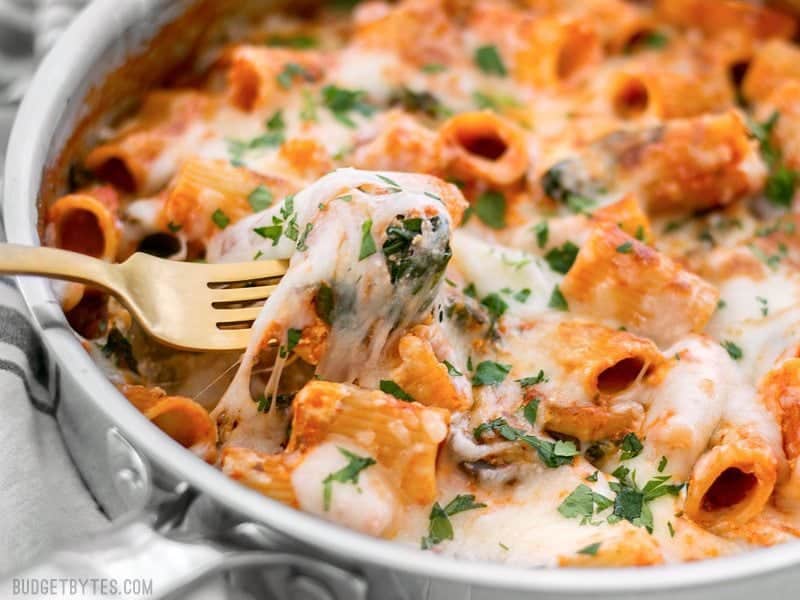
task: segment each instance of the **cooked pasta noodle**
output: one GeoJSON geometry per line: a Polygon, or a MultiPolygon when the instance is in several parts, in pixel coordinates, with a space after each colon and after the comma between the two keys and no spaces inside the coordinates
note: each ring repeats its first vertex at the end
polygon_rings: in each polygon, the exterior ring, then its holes
{"type": "Polygon", "coordinates": [[[797,188],[800,183],[800,59],[796,17],[764,5],[733,0],[403,0],[350,3],[352,10],[323,6],[217,25],[221,29],[178,86],[146,91],[134,109],[96,131],[96,145],[84,156],[69,157],[74,181],[43,213],[46,243],[112,262],[139,250],[172,259],[215,263],[284,260],[288,270],[268,298],[232,308],[252,334],[242,356],[181,353],[150,343],[121,304],[97,291],[71,285],[58,290],[70,324],[134,406],[167,435],[265,497],[364,533],[452,556],[536,566],[599,567],[659,565],[731,554],[800,538],[800,249],[797,188]]]}

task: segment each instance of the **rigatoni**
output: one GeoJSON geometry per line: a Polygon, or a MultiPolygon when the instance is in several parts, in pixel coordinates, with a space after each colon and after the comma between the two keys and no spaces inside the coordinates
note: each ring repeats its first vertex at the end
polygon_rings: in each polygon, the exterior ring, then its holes
{"type": "Polygon", "coordinates": [[[410,503],[431,502],[437,495],[435,464],[439,445],[447,435],[448,411],[399,400],[381,392],[364,390],[348,385],[311,380],[295,398],[291,437],[287,446],[287,452],[304,452],[323,441],[330,435],[342,436],[369,450],[374,458],[392,473],[400,496],[410,503]]]}
{"type": "Polygon", "coordinates": [[[765,39],[773,37],[791,38],[797,30],[797,24],[794,18],[787,14],[767,7],[741,0],[657,0],[656,5],[656,12],[658,16],[672,23],[686,27],[697,27],[709,34],[719,33],[729,29],[742,30],[756,38],[765,39]]]}
{"type": "Polygon", "coordinates": [[[222,227],[212,217],[218,210],[224,216],[225,224],[232,223],[253,212],[253,206],[248,200],[252,194],[260,194],[260,203],[266,206],[280,199],[294,189],[293,183],[281,178],[265,176],[242,167],[237,167],[224,160],[212,160],[193,157],[184,162],[167,189],[162,219],[166,227],[179,230],[191,240],[206,240],[222,227]]]}
{"type": "Polygon", "coordinates": [[[580,79],[604,58],[602,42],[590,19],[560,16],[544,17],[535,22],[529,37],[529,45],[516,54],[516,67],[514,75],[520,82],[535,87],[557,87],[580,79]]]}
{"type": "Polygon", "coordinates": [[[717,115],[711,115],[682,120],[674,120],[665,126],[653,143],[643,148],[640,154],[632,154],[620,162],[620,170],[626,176],[635,176],[641,197],[651,211],[666,211],[680,209],[696,210],[724,206],[756,192],[763,184],[765,172],[744,120],[734,110],[717,115]]]}
{"type": "Polygon", "coordinates": [[[401,363],[392,373],[393,380],[407,393],[414,399],[428,406],[434,406],[453,411],[458,410],[465,410],[469,407],[470,401],[457,388],[451,380],[446,366],[436,358],[430,342],[414,335],[405,335],[399,342],[398,347],[401,363]]]}
{"type": "Polygon", "coordinates": [[[462,113],[446,121],[439,130],[439,155],[443,171],[453,176],[467,180],[483,179],[495,185],[507,185],[513,183],[524,175],[529,165],[529,160],[522,131],[513,123],[491,111],[487,111],[462,113]]]}
{"type": "Polygon", "coordinates": [[[761,512],[772,494],[777,478],[777,460],[771,448],[762,439],[731,427],[723,427],[713,440],[711,449],[700,457],[693,469],[684,510],[689,517],[702,525],[722,532],[730,531],[754,518],[761,512]]]}
{"type": "Polygon", "coordinates": [[[771,40],[757,50],[743,80],[743,92],[746,98],[751,101],[758,101],[763,100],[768,96],[780,85],[787,81],[800,79],[800,49],[786,40],[771,40]]]}
{"type": "Polygon", "coordinates": [[[202,138],[202,121],[214,107],[214,100],[206,94],[193,90],[152,91],[145,96],[141,107],[136,116],[125,123],[111,140],[94,148],[85,159],[86,167],[124,191],[146,194],[154,192],[168,180],[177,169],[182,160],[197,150],[196,145],[202,138]]]}
{"type": "Polygon", "coordinates": [[[147,418],[178,443],[210,462],[216,457],[216,427],[205,408],[189,398],[181,396],[169,396],[159,388],[152,388],[136,385],[124,385],[121,390],[131,403],[147,418]]]}
{"type": "Polygon", "coordinates": [[[50,207],[48,214],[50,243],[56,247],[85,254],[111,262],[116,258],[120,239],[120,225],[117,213],[117,196],[113,188],[107,187],[61,197],[50,207]]]}
{"type": "Polygon", "coordinates": [[[716,308],[718,293],[715,288],[674,261],[625,233],[617,225],[606,223],[597,226],[581,248],[573,265],[565,277],[561,289],[573,310],[601,318],[612,319],[633,331],[651,338],[660,344],[672,343],[687,333],[701,331],[716,308]]]}
{"type": "Polygon", "coordinates": [[[322,55],[315,51],[241,45],[231,47],[222,55],[221,66],[227,70],[228,88],[232,104],[247,112],[275,100],[278,95],[286,92],[296,80],[316,81],[321,75],[324,61],[322,55]]]}
{"type": "Polygon", "coordinates": [[[584,440],[597,440],[607,438],[621,438],[625,433],[637,430],[643,416],[642,406],[624,393],[641,381],[664,360],[653,342],[624,331],[615,330],[591,322],[572,320],[557,324],[553,330],[545,330],[540,333],[547,341],[542,340],[560,372],[551,376],[575,382],[582,387],[582,394],[569,393],[570,385],[544,396],[544,425],[546,430],[568,435],[584,440]]]}
{"type": "Polygon", "coordinates": [[[789,358],[766,374],[760,386],[759,391],[763,404],[768,407],[777,415],[781,427],[783,448],[788,464],[788,470],[778,483],[778,499],[784,507],[797,507],[800,503],[800,432],[800,358],[789,358]]]}

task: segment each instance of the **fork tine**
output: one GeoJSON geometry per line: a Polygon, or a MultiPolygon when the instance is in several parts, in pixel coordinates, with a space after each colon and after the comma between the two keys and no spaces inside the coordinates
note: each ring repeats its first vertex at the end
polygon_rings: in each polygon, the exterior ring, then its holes
{"type": "Polygon", "coordinates": [[[265,299],[271,295],[278,286],[276,285],[268,285],[266,286],[259,286],[239,288],[229,288],[215,289],[211,290],[211,295],[212,303],[249,301],[265,299]]]}
{"type": "Polygon", "coordinates": [[[284,276],[288,267],[288,261],[276,260],[265,260],[246,263],[227,263],[205,264],[203,273],[208,279],[208,283],[219,284],[240,282],[284,276]]]}
{"type": "Polygon", "coordinates": [[[215,309],[214,314],[218,324],[224,324],[251,321],[256,319],[262,308],[260,305],[255,307],[239,308],[226,309],[222,308],[215,309]]]}
{"type": "Polygon", "coordinates": [[[246,329],[234,329],[224,330],[216,329],[213,334],[209,339],[208,349],[213,350],[240,350],[246,348],[249,342],[251,336],[252,330],[248,328],[246,329]]]}

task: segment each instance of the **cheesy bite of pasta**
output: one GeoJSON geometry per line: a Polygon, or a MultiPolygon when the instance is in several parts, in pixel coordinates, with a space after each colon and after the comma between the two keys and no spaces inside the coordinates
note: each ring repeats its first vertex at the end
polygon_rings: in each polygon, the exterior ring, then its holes
{"type": "Polygon", "coordinates": [[[71,323],[89,351],[132,403],[165,433],[236,480],[276,500],[368,534],[463,558],[546,566],[644,566],[709,558],[775,544],[800,536],[800,253],[796,192],[800,163],[800,57],[794,16],[737,0],[402,0],[396,3],[364,0],[345,10],[335,5],[228,25],[225,42],[206,50],[182,85],[146,92],[137,109],[107,130],[80,162],[81,180],[46,210],[46,242],[114,262],[140,250],[176,260],[227,262],[285,259],[289,270],[261,309],[245,352],[189,353],[162,347],[145,337],[124,307],[97,290],[70,283],[56,288],[71,323]]]}

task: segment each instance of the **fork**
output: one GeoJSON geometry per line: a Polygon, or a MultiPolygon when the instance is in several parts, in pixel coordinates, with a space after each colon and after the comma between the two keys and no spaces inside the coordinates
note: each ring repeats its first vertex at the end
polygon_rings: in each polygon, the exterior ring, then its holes
{"type": "Polygon", "coordinates": [[[180,349],[201,351],[242,349],[248,345],[250,329],[264,302],[269,297],[288,268],[288,260],[262,260],[245,263],[213,264],[181,262],[158,258],[144,253],[135,253],[122,263],[113,264],[85,255],[60,249],[0,243],[0,274],[36,275],[93,285],[101,288],[117,298],[133,315],[148,333],[166,345],[180,349]]]}

